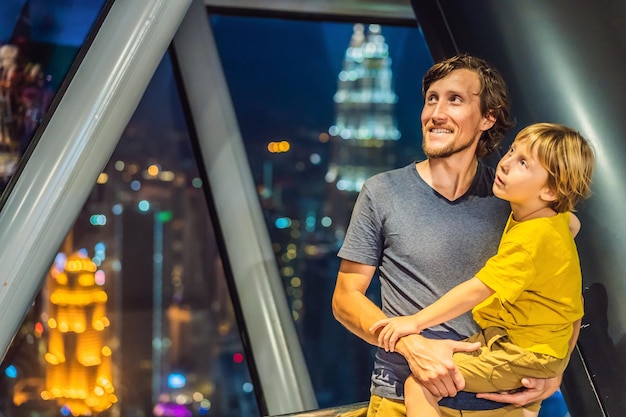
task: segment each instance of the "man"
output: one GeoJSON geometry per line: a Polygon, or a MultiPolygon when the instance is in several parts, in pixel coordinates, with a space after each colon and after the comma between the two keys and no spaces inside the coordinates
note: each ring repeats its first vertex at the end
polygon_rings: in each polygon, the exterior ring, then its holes
{"type": "MultiPolygon", "coordinates": [[[[494,171],[479,159],[496,150],[507,129],[511,127],[508,93],[502,77],[482,59],[461,54],[434,65],[424,77],[422,90],[425,102],[421,117],[425,160],[399,169],[376,175],[366,182],[357,200],[344,243],[338,254],[342,259],[332,303],[335,316],[347,329],[371,344],[377,345],[377,334],[369,331],[371,324],[387,317],[412,314],[429,305],[459,283],[475,274],[495,252],[509,212],[507,203],[494,197],[492,190],[494,171]],[[365,293],[377,271],[381,282],[382,310],[366,297],[365,293]]],[[[454,352],[475,350],[477,345],[459,341],[478,330],[470,315],[466,314],[445,324],[398,340],[393,354],[378,348],[373,371],[368,416],[404,416],[406,412],[402,399],[404,382],[411,372],[435,396],[445,397],[440,404],[443,416],[522,416],[522,410],[517,406],[549,397],[560,386],[560,379],[524,379],[526,390],[513,394],[471,394],[462,392],[464,381],[451,359],[454,352]]]]}

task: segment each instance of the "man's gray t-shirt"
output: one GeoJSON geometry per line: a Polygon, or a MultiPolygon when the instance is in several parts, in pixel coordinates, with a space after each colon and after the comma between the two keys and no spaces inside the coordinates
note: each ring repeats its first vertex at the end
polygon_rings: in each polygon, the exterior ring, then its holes
{"type": "MultiPolygon", "coordinates": [[[[355,205],[345,239],[338,256],[344,259],[377,267],[381,286],[382,310],[388,317],[411,314],[431,304],[456,285],[472,277],[496,251],[510,210],[508,203],[493,196],[492,187],[494,176],[493,169],[479,162],[475,178],[468,191],[460,198],[450,201],[431,188],[419,175],[414,163],[402,168],[375,175],[365,182],[355,205]]],[[[401,355],[378,349],[372,377],[372,393],[387,398],[402,398],[404,381],[410,372],[407,363],[401,355]]],[[[443,325],[434,327],[424,332],[425,336],[460,340],[479,330],[468,313],[443,325]]],[[[461,397],[459,406],[447,405],[454,408],[471,409],[461,397]]]]}

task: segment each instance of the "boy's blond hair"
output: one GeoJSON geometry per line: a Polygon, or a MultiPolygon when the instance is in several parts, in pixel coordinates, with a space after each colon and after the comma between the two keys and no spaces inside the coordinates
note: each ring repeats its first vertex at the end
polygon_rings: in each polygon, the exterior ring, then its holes
{"type": "Polygon", "coordinates": [[[513,142],[527,141],[530,152],[536,150],[539,161],[548,172],[548,185],[557,197],[551,206],[557,212],[575,211],[575,206],[580,198],[587,198],[590,194],[591,180],[595,164],[595,156],[593,150],[587,140],[578,132],[564,125],[552,123],[536,123],[528,126],[520,131],[513,142]]]}

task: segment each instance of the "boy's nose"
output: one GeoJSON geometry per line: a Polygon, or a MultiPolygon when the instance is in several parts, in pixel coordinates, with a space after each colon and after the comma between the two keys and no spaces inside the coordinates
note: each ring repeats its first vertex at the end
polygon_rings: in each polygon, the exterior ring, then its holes
{"type": "Polygon", "coordinates": [[[502,172],[506,173],[508,172],[509,160],[508,156],[506,154],[500,161],[498,165],[500,168],[502,172]]]}

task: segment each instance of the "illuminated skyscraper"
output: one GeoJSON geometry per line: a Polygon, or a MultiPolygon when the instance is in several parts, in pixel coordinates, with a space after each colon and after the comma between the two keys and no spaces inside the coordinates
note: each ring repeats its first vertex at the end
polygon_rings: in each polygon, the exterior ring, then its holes
{"type": "Polygon", "coordinates": [[[328,183],[334,183],[339,191],[358,192],[366,179],[375,174],[395,167],[395,145],[400,137],[394,114],[394,110],[397,97],[393,89],[393,79],[388,48],[379,25],[371,24],[366,27],[356,23],[349,46],[346,51],[342,69],[339,75],[338,90],[334,97],[336,109],[336,122],[329,130],[331,137],[332,155],[326,179],[328,183]]]}
{"type": "Polygon", "coordinates": [[[108,409],[117,399],[112,383],[112,373],[111,350],[106,344],[106,329],[110,326],[106,307],[108,295],[96,281],[96,264],[82,253],[75,253],[67,256],[60,254],[51,269],[48,281],[48,306],[45,313],[48,317],[48,347],[45,355],[46,365],[45,390],[40,394],[43,399],[53,399],[69,413],[75,416],[87,416],[108,409]]]}

